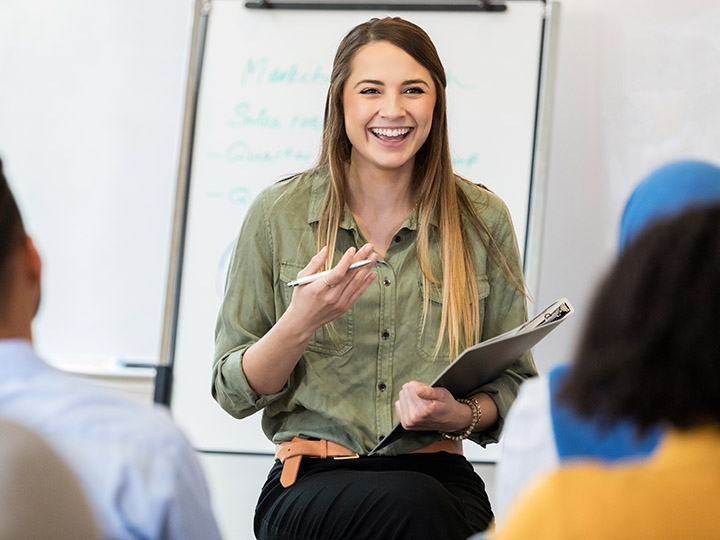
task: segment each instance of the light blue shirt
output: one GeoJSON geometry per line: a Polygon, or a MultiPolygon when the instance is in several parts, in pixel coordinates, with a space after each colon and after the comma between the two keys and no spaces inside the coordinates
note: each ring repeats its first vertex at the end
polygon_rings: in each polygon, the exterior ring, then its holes
{"type": "Polygon", "coordinates": [[[208,487],[195,451],[164,408],[138,403],[103,386],[77,378],[49,366],[37,356],[28,342],[20,340],[0,340],[0,415],[39,432],[62,455],[79,477],[94,508],[104,536],[118,540],[215,540],[221,537],[211,507],[208,487]]]}

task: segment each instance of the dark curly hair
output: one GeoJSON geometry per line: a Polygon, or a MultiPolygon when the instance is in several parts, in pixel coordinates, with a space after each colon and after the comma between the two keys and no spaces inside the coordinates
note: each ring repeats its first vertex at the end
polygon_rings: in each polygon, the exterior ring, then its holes
{"type": "Polygon", "coordinates": [[[659,423],[682,429],[720,422],[720,205],[689,208],[674,218],[668,218],[649,227],[621,254],[598,287],[574,356],[574,367],[560,389],[559,398],[582,415],[608,423],[625,418],[633,420],[641,432],[659,423]]]}

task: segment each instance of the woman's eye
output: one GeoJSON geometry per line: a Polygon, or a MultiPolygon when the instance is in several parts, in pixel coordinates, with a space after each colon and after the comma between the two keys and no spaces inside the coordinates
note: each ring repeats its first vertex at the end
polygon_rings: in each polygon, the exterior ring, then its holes
{"type": "Polygon", "coordinates": [[[424,89],[423,89],[419,87],[411,87],[405,90],[406,93],[415,94],[421,94],[425,93],[424,89]]]}
{"type": "Polygon", "coordinates": [[[377,89],[373,88],[368,88],[361,90],[360,94],[376,94],[380,92],[377,89]]]}

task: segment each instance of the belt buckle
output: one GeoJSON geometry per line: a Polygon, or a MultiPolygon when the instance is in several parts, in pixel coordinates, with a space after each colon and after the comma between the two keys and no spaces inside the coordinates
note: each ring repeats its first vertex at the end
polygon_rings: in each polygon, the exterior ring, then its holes
{"type": "Polygon", "coordinates": [[[359,454],[355,453],[355,454],[347,456],[336,456],[332,458],[335,460],[345,460],[356,459],[360,457],[359,454]]]}

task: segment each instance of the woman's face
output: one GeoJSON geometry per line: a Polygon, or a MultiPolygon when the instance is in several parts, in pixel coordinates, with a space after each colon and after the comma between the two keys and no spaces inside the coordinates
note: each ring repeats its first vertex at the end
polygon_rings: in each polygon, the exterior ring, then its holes
{"type": "Polygon", "coordinates": [[[407,169],[411,171],[416,153],[425,142],[430,131],[436,98],[435,87],[429,71],[401,49],[385,41],[379,41],[365,45],[355,54],[350,75],[343,89],[344,116],[347,135],[352,145],[352,166],[368,166],[385,170],[407,169]]]}

